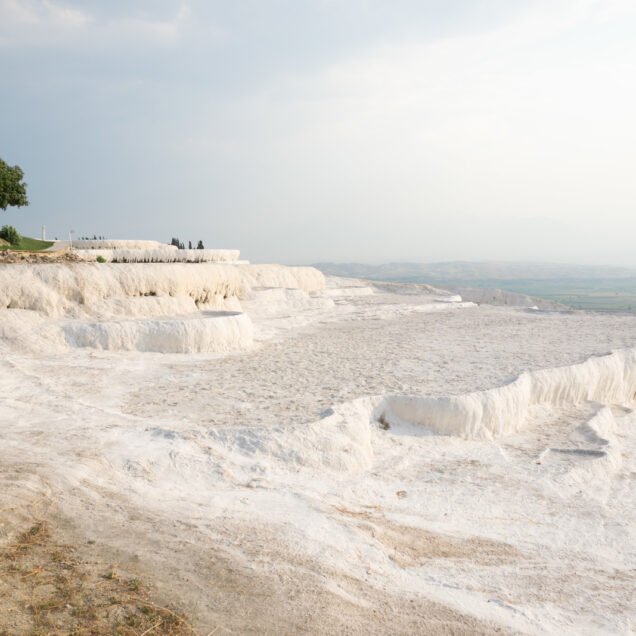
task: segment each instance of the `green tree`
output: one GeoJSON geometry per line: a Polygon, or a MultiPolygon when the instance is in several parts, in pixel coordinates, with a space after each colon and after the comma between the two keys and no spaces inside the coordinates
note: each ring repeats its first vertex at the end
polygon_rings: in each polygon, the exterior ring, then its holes
{"type": "Polygon", "coordinates": [[[0,230],[0,238],[6,241],[13,246],[17,246],[20,242],[21,237],[20,236],[16,229],[12,226],[4,225],[0,230]]]}
{"type": "Polygon", "coordinates": [[[0,158],[0,209],[5,210],[10,206],[21,207],[29,204],[26,192],[26,184],[23,182],[24,174],[19,166],[10,166],[0,158]]]}

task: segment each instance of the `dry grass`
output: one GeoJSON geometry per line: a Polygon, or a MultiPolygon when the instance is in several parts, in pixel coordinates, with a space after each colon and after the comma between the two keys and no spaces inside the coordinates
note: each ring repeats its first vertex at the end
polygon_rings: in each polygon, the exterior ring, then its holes
{"type": "Polygon", "coordinates": [[[18,536],[14,542],[0,549],[0,636],[107,636],[192,636],[196,633],[184,616],[176,610],[153,602],[151,590],[146,588],[141,580],[119,571],[117,567],[79,557],[78,548],[56,542],[48,525],[40,521],[18,536]]]}
{"type": "Polygon", "coordinates": [[[27,264],[52,263],[81,262],[76,253],[68,250],[34,252],[22,250],[13,250],[9,249],[5,246],[0,246],[0,264],[27,264]]]}

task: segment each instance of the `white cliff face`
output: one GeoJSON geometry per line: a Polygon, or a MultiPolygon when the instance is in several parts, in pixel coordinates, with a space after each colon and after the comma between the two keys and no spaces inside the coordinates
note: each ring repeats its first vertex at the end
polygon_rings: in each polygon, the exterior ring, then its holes
{"type": "Polygon", "coordinates": [[[85,347],[114,351],[129,351],[171,353],[215,353],[237,351],[247,348],[252,344],[253,334],[252,322],[246,314],[226,312],[212,312],[212,315],[204,315],[200,317],[141,320],[128,320],[70,323],[64,326],[63,330],[68,344],[74,347],[85,347]]]}
{"type": "Polygon", "coordinates": [[[250,296],[253,285],[290,288],[270,291],[280,294],[278,300],[262,298],[260,303],[251,302],[255,314],[271,311],[291,313],[310,307],[329,309],[333,301],[309,298],[308,292],[317,292],[325,286],[324,278],[318,270],[265,265],[238,265],[210,263],[141,263],[133,264],[69,263],[71,264],[0,265],[0,329],[6,341],[18,345],[60,349],[66,346],[114,350],[130,350],[172,353],[215,353],[241,350],[250,346],[253,338],[251,318],[242,311],[241,300],[250,296]]]}
{"type": "Polygon", "coordinates": [[[315,269],[264,265],[232,265],[200,263],[194,267],[187,264],[125,264],[71,263],[73,264],[0,265],[0,308],[32,309],[50,316],[59,316],[81,310],[103,299],[147,296],[170,297],[188,297],[198,304],[206,304],[217,296],[242,298],[253,286],[292,288],[310,292],[324,289],[325,277],[315,269]]]}
{"type": "Polygon", "coordinates": [[[124,298],[150,296],[191,298],[195,303],[207,303],[216,296],[239,297],[245,293],[247,288],[239,270],[232,266],[201,264],[195,267],[184,264],[146,264],[142,265],[73,263],[69,264],[49,264],[20,266],[19,271],[8,265],[0,265],[0,307],[10,308],[31,309],[52,317],[76,314],[80,315],[93,304],[108,298],[124,298]]]}

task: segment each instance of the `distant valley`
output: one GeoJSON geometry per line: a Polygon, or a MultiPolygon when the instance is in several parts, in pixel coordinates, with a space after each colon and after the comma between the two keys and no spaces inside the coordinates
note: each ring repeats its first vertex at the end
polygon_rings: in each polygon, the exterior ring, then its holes
{"type": "Polygon", "coordinates": [[[431,263],[390,263],[378,265],[369,265],[357,263],[318,263],[314,265],[325,274],[374,280],[431,284],[456,290],[466,296],[475,294],[468,290],[476,288],[489,291],[480,295],[485,303],[498,289],[553,303],[567,305],[574,308],[603,311],[636,311],[636,269],[620,267],[514,262],[476,262],[456,261],[431,263]]]}

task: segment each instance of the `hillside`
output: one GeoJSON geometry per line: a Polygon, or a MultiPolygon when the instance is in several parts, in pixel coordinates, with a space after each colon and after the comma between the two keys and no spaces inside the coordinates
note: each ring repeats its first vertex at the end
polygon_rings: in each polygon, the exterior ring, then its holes
{"type": "Polygon", "coordinates": [[[313,265],[328,275],[363,278],[375,280],[391,280],[410,281],[416,279],[426,279],[434,282],[445,281],[515,280],[520,279],[542,280],[553,279],[585,279],[636,278],[636,268],[545,263],[513,262],[485,262],[451,261],[449,262],[421,263],[408,262],[373,265],[357,263],[340,263],[324,262],[313,265]]]}
{"type": "Polygon", "coordinates": [[[34,239],[29,237],[21,236],[18,245],[11,245],[6,241],[0,238],[0,250],[17,251],[31,251],[36,252],[46,250],[53,246],[53,241],[43,241],[38,239],[34,239]]]}

